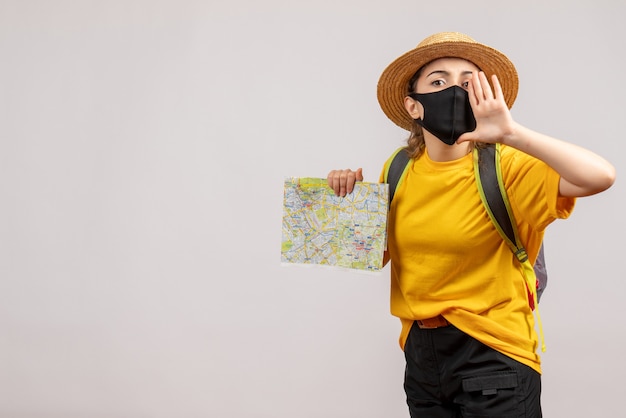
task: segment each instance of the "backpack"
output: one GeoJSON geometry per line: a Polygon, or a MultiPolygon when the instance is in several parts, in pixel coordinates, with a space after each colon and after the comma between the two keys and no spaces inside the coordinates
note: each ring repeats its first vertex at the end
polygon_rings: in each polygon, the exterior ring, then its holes
{"type": "MultiPolygon", "coordinates": [[[[473,154],[475,176],[481,199],[491,220],[502,238],[511,249],[523,268],[529,299],[530,309],[534,309],[547,285],[547,274],[542,243],[535,264],[531,265],[525,248],[519,237],[515,220],[503,182],[500,164],[500,144],[491,144],[483,148],[475,148],[473,154]]],[[[399,148],[391,157],[384,174],[384,181],[389,184],[389,205],[390,205],[397,187],[401,183],[412,160],[404,150],[406,148],[399,148]]]]}

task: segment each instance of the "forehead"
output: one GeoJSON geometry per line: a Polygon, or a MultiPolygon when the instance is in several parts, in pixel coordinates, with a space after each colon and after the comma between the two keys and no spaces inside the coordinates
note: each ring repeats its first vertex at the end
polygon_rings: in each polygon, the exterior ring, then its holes
{"type": "Polygon", "coordinates": [[[476,71],[480,68],[470,61],[460,58],[449,57],[445,57],[434,60],[423,66],[421,71],[422,75],[427,75],[433,71],[452,71],[457,72],[476,71]]]}

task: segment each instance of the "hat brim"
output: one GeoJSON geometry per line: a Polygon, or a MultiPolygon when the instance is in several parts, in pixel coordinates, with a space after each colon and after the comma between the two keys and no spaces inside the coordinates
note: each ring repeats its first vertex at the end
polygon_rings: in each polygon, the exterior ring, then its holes
{"type": "Polygon", "coordinates": [[[504,99],[508,107],[511,108],[517,96],[519,82],[517,72],[512,62],[502,53],[488,46],[478,43],[453,41],[427,45],[413,49],[394,60],[383,72],[378,82],[377,95],[379,103],[383,111],[389,119],[402,128],[410,131],[414,122],[404,107],[404,99],[407,95],[408,83],[415,73],[426,64],[440,58],[451,57],[464,59],[474,63],[490,80],[492,75],[496,74],[502,88],[504,99]]]}

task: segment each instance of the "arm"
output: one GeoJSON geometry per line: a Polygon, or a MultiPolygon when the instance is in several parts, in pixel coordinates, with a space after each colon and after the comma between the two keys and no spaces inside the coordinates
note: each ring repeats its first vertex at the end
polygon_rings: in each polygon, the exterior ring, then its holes
{"type": "Polygon", "coordinates": [[[581,147],[548,136],[531,130],[513,121],[510,112],[503,99],[501,88],[496,76],[492,78],[495,94],[492,91],[483,72],[473,75],[469,87],[470,102],[477,122],[477,128],[472,132],[466,133],[459,138],[458,142],[473,140],[492,143],[499,142],[517,149],[543,161],[556,171],[561,177],[559,188],[560,195],[566,197],[579,197],[591,195],[604,191],[612,185],[616,177],[615,169],[609,162],[592,152],[581,147]]]}
{"type": "Polygon", "coordinates": [[[341,170],[333,170],[328,174],[327,179],[329,187],[333,189],[336,195],[343,197],[352,192],[356,181],[363,181],[362,169],[360,168],[355,171],[349,169],[341,170]]]}
{"type": "Polygon", "coordinates": [[[543,161],[560,174],[559,192],[562,197],[580,197],[592,195],[608,189],[614,182],[616,174],[614,167],[601,157],[586,149],[533,131],[516,123],[513,132],[503,138],[503,143],[516,148],[530,155],[543,161]]]}

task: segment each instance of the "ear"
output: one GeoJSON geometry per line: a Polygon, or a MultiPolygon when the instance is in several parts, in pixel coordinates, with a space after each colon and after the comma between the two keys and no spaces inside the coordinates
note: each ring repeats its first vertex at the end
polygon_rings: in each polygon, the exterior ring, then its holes
{"type": "Polygon", "coordinates": [[[411,118],[415,119],[419,118],[423,118],[423,108],[421,104],[410,97],[406,96],[404,100],[404,106],[411,118]]]}

